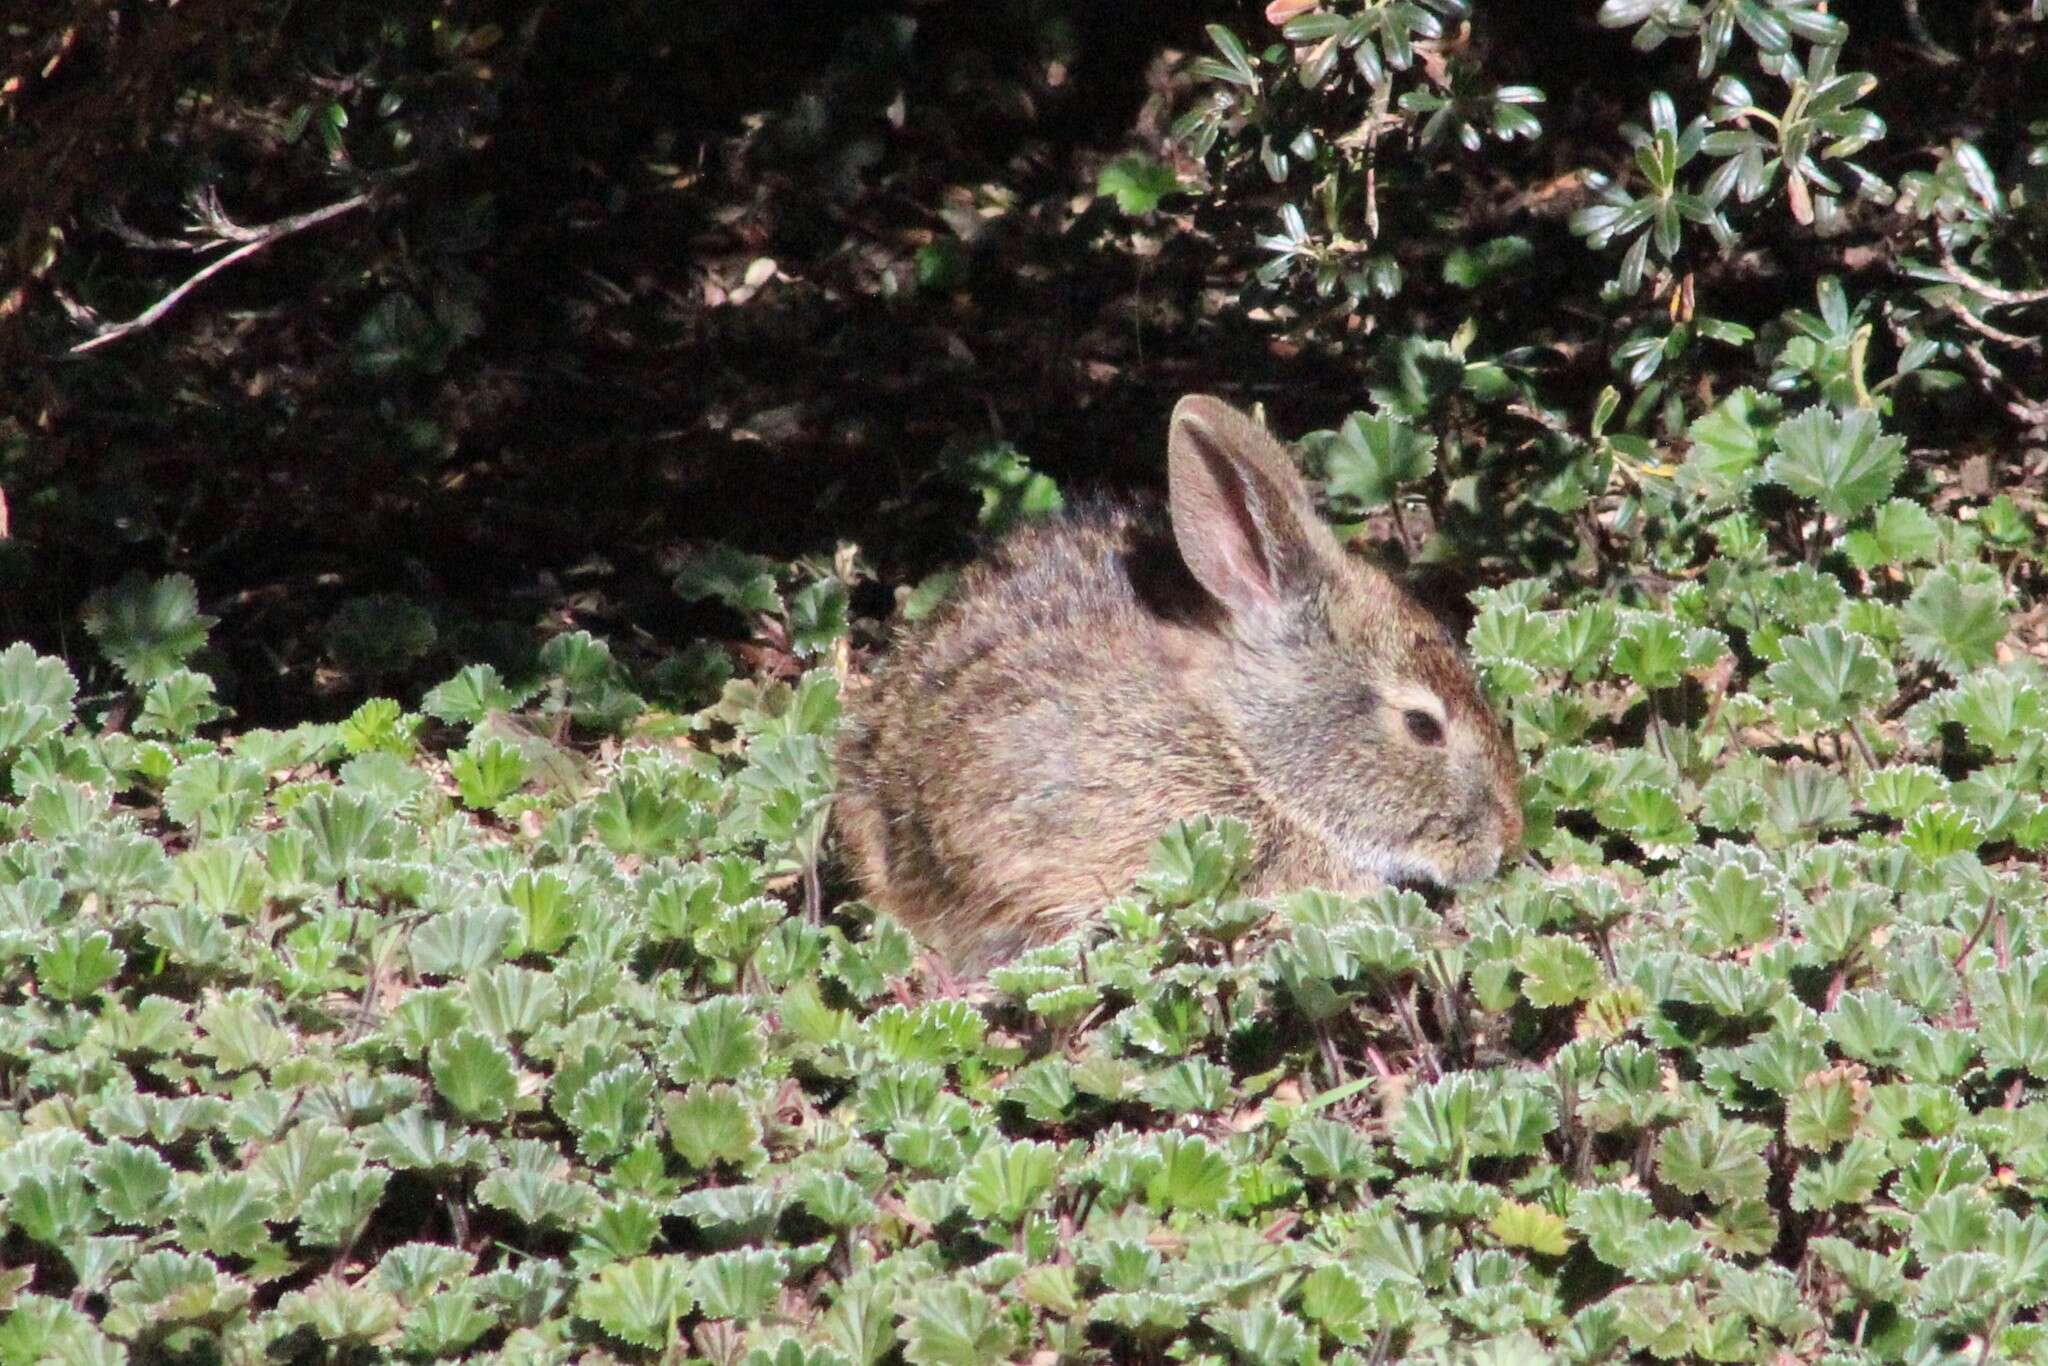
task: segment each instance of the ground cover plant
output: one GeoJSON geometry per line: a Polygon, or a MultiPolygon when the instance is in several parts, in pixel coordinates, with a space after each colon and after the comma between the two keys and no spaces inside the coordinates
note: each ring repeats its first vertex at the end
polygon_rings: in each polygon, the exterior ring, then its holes
{"type": "MultiPolygon", "coordinates": [[[[1242,898],[1247,831],[1201,818],[1161,831],[1149,873],[1080,937],[1021,956],[969,996],[950,994],[901,929],[847,896],[829,834],[833,734],[892,621],[930,611],[966,538],[1059,512],[1077,467],[957,407],[870,501],[827,482],[804,555],[727,536],[631,545],[691,631],[627,630],[613,571],[577,542],[516,637],[393,572],[302,618],[268,586],[229,591],[246,527],[191,550],[193,508],[252,486],[228,459],[180,512],[139,481],[23,483],[88,396],[111,432],[150,375],[187,374],[172,407],[223,423],[223,392],[315,443],[286,409],[352,402],[340,439],[400,429],[456,507],[491,467],[456,468],[467,401],[515,382],[487,316],[491,215],[431,193],[496,117],[494,64],[549,85],[543,17],[493,32],[392,9],[366,39],[341,6],[310,29],[320,53],[375,54],[346,82],[261,68],[292,146],[381,204],[392,232],[326,247],[332,297],[375,296],[344,340],[349,380],[242,354],[215,332],[128,375],[87,362],[33,381],[45,408],[0,432],[26,565],[58,528],[118,530],[140,573],[96,541],[68,553],[95,581],[42,585],[64,612],[0,655],[0,1362],[416,1360],[804,1363],[1137,1361],[1973,1363],[2048,1359],[2048,574],[2043,568],[2048,101],[2039,3],[1844,8],[1803,0],[1605,0],[1567,22],[1506,4],[1283,0],[1196,13],[1126,144],[1051,171],[1032,142],[998,181],[941,134],[950,118],[1062,98],[1093,30],[1059,5],[994,6],[981,21],[846,20],[811,81],[694,166],[667,147],[567,216],[587,228],[650,182],[723,186],[684,331],[741,353],[700,394],[748,460],[799,449],[821,410],[854,434],[877,413],[772,390],[802,306],[871,288],[888,326],[810,342],[915,333],[905,385],[956,388],[971,353],[1079,354],[1058,395],[1216,387],[1312,415],[1300,454],[1332,517],[1366,549],[1441,588],[1526,763],[1527,857],[1473,890],[1242,898]],[[1114,324],[1047,343],[1049,276],[1119,281],[1114,324]],[[1614,65],[1580,90],[1554,25],[1614,65]],[[908,199],[915,233],[871,229],[908,199]],[[1213,343],[1236,373],[1188,369],[1213,343]]],[[[156,249],[116,216],[71,239],[39,233],[38,289],[9,296],[44,337],[142,291],[98,265],[156,249]]],[[[692,16],[683,51],[735,51],[737,19],[692,16]]],[[[250,133],[195,104],[172,149],[250,133]]],[[[313,347],[282,307],[222,322],[313,347]]],[[[39,80],[59,72],[93,31],[38,52],[39,80]]],[[[302,173],[285,154],[243,167],[252,182],[302,173]]]]}
{"type": "MultiPolygon", "coordinates": [[[[0,854],[1,1055],[12,1100],[1,1158],[9,1361],[447,1355],[481,1346],[508,1361],[674,1354],[730,1361],[1002,1361],[1038,1354],[1251,1359],[2033,1359],[2048,1285],[2040,1074],[2048,1065],[2043,668],[2011,645],[2014,617],[2039,610],[2033,575],[1984,526],[1898,498],[1897,438],[1817,404],[1786,418],[1744,393],[1702,418],[1743,448],[1713,495],[1665,509],[1710,519],[1713,563],[1653,611],[1524,579],[1488,594],[1471,638],[1527,752],[1535,861],[1442,915],[1415,892],[1236,899],[1246,832],[1200,821],[1164,833],[1149,877],[1086,939],[1035,952],[996,972],[986,1004],[929,996],[903,932],[847,906],[823,915],[815,892],[840,681],[827,664],[785,682],[735,681],[693,713],[650,706],[593,637],[557,636],[531,683],[470,667],[407,708],[376,699],[343,722],[211,737],[211,682],[187,666],[210,627],[181,580],[119,586],[90,621],[123,684],[124,730],[81,721],[73,671],[19,644],[0,654],[9,837],[0,854]],[[1816,567],[1771,556],[1771,541],[1834,507],[1840,524],[1816,567]]],[[[787,593],[768,574],[720,581],[830,624],[792,633],[813,657],[844,642],[843,583],[826,576],[787,593]]]]}

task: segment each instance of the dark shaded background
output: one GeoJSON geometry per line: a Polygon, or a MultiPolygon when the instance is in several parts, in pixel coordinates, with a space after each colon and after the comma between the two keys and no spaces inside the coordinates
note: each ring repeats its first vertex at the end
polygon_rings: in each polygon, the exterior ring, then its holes
{"type": "MultiPolygon", "coordinates": [[[[0,634],[87,661],[77,613],[89,595],[130,571],[190,573],[219,624],[208,666],[245,722],[340,713],[374,690],[408,697],[470,658],[517,666],[547,633],[572,623],[648,646],[747,634],[724,609],[678,600],[667,572],[687,548],[715,538],[784,560],[856,540],[881,577],[857,599],[864,615],[888,612],[887,588],[970,552],[975,491],[945,471],[948,442],[1002,435],[1064,484],[1156,482],[1166,410],[1189,389],[1263,403],[1283,433],[1330,425],[1363,402],[1371,337],[1447,333],[1474,309],[1488,344],[1548,347],[1556,400],[1583,412],[1604,383],[1609,321],[1583,307],[1612,266],[1567,235],[1579,167],[1615,165],[1618,122],[1640,115],[1648,90],[1691,80],[1685,51],[1637,54],[1584,4],[1487,0],[1478,36],[1490,77],[1544,88],[1543,139],[1389,171],[1387,197],[1412,284],[1394,303],[1351,318],[1258,319],[1252,241],[1279,201],[1250,185],[1224,199],[1184,196],[1135,230],[1108,201],[1085,202],[1101,164],[1123,150],[1161,151],[1207,21],[1268,35],[1253,4],[1026,0],[789,5],[328,4],[190,0],[174,9],[86,0],[13,6],[0,160],[10,273],[0,292],[0,468],[13,534],[0,548],[0,634]],[[205,285],[156,326],[77,359],[78,313],[132,317],[207,260],[136,244],[183,227],[187,193],[206,184],[238,223],[259,224],[368,190],[374,207],[284,240],[205,285]],[[435,619],[435,649],[394,675],[336,656],[331,625],[351,600],[402,594],[435,619]],[[1444,246],[1512,231],[1537,244],[1535,268],[1476,299],[1441,286],[1444,246]],[[1006,207],[979,224],[957,288],[917,288],[918,248],[952,236],[976,200],[1006,207]],[[344,159],[291,128],[296,110],[331,100],[348,111],[344,159]],[[750,292],[748,267],[765,258],[776,272],[750,292]]],[[[2038,44],[2008,42],[2018,5],[1931,11],[1937,39],[1982,61],[1931,63],[1888,4],[1859,7],[1846,61],[1881,75],[1873,106],[1903,132],[1865,157],[1876,168],[1951,136],[1995,137],[2042,103],[2038,44]]],[[[1846,259],[1883,267],[1881,235],[1819,246],[1786,223],[1711,280],[1720,314],[1754,322],[1810,300],[1811,276],[1846,259]]],[[[1948,445],[2006,439],[1920,413],[1948,445]]]]}

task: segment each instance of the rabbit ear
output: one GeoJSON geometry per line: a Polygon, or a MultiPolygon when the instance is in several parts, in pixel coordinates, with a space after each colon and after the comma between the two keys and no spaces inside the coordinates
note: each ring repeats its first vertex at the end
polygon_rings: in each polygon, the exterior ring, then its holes
{"type": "Polygon", "coordinates": [[[1171,419],[1168,446],[1171,521],[1180,553],[1199,584],[1233,612],[1271,608],[1308,591],[1319,569],[1321,543],[1329,537],[1313,510],[1306,487],[1279,442],[1244,415],[1211,395],[1189,395],[1177,404],[1171,419]]]}

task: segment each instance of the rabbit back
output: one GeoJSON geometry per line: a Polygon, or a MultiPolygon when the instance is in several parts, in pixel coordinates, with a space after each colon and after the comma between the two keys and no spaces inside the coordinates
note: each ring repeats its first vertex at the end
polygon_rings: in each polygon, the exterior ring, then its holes
{"type": "Polygon", "coordinates": [[[1063,518],[1016,533],[966,573],[940,608],[901,639],[874,684],[851,707],[840,751],[839,825],[866,896],[964,968],[987,964],[1030,944],[1056,938],[1142,873],[1159,831],[1172,819],[1206,811],[1263,823],[1226,733],[1193,695],[1215,655],[1214,607],[1179,561],[1163,511],[1154,504],[1099,501],[1063,518]]]}

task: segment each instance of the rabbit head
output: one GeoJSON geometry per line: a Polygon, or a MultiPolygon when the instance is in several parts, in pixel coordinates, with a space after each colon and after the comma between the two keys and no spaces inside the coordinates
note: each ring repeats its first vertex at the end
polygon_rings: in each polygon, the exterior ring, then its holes
{"type": "Polygon", "coordinates": [[[1189,570],[1220,611],[1223,644],[1195,683],[1241,747],[1242,761],[1275,811],[1310,832],[1359,873],[1389,880],[1458,884],[1490,875],[1522,836],[1517,760],[1454,637],[1391,576],[1343,549],[1315,512],[1306,486],[1279,444],[1252,420],[1213,397],[1195,395],[1176,405],[1169,435],[1169,501],[1174,538],[1189,570]]]}

